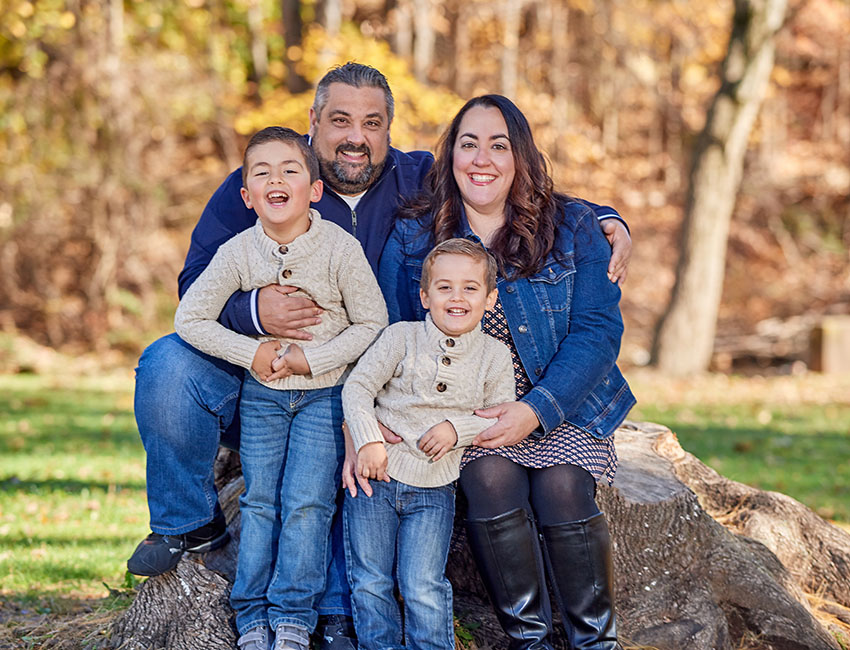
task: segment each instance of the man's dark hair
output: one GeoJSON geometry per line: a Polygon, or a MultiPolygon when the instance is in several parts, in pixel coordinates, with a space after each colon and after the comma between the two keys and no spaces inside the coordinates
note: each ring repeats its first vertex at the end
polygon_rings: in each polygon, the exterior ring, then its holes
{"type": "Polygon", "coordinates": [[[334,83],[340,83],[358,88],[365,87],[372,87],[381,89],[385,95],[388,123],[392,122],[394,114],[394,99],[387,80],[383,74],[375,68],[367,65],[353,62],[347,62],[328,71],[318,83],[316,90],[314,102],[312,107],[317,119],[321,116],[322,111],[328,102],[329,86],[334,83]]]}
{"type": "Polygon", "coordinates": [[[304,159],[306,167],[309,171],[311,184],[319,179],[319,164],[315,153],[303,136],[290,128],[277,126],[269,126],[255,133],[249,141],[244,153],[242,168],[242,182],[245,187],[248,172],[247,165],[248,154],[253,148],[269,142],[276,141],[292,144],[299,149],[304,159]]]}

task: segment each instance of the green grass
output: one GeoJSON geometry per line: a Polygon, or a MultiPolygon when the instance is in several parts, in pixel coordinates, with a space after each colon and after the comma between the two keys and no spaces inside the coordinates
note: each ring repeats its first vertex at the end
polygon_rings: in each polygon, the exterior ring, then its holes
{"type": "Polygon", "coordinates": [[[675,383],[645,373],[629,379],[640,402],[628,418],[661,423],[675,432],[683,448],[726,477],[764,489],[782,492],[806,504],[823,517],[845,526],[850,523],[850,378],[813,375],[801,378],[785,377],[747,379],[738,377],[708,377],[675,383]]]}
{"type": "MultiPolygon", "coordinates": [[[[0,601],[36,612],[59,612],[75,603],[109,599],[109,587],[120,589],[125,584],[125,561],[148,528],[144,484],[144,454],[132,415],[132,374],[128,372],[101,378],[68,378],[28,375],[0,375],[0,601]]],[[[837,379],[812,375],[800,378],[745,379],[715,375],[687,381],[675,381],[646,373],[628,372],[628,377],[640,402],[629,418],[659,422],[675,431],[684,447],[729,478],[791,495],[839,524],[850,524],[850,377],[837,379]]]]}
{"type": "Polygon", "coordinates": [[[132,377],[123,375],[99,379],[53,379],[32,375],[0,376],[0,511],[0,597],[11,597],[39,608],[59,608],[57,597],[88,598],[105,597],[109,593],[104,583],[118,588],[125,582],[125,560],[148,528],[144,488],[144,452],[137,434],[132,412],[132,377]]]}

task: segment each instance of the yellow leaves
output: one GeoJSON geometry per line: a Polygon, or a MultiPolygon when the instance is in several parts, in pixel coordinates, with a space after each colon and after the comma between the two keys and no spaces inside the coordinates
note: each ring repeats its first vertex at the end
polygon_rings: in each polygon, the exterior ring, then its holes
{"type": "MultiPolygon", "coordinates": [[[[450,91],[423,84],[415,79],[406,61],[394,55],[386,42],[367,37],[352,25],[345,25],[337,36],[328,36],[320,26],[311,26],[304,37],[303,48],[290,47],[287,53],[290,59],[299,62],[299,70],[313,87],[331,67],[350,61],[362,62],[377,67],[387,78],[395,98],[396,112],[391,131],[394,146],[404,149],[417,148],[431,148],[445,124],[462,104],[463,100],[450,91]]],[[[260,108],[251,107],[239,112],[234,123],[237,132],[247,135],[269,124],[281,124],[305,133],[308,127],[308,112],[313,100],[313,89],[298,95],[292,95],[283,88],[277,88],[266,93],[260,108]]],[[[272,63],[269,70],[274,77],[284,78],[283,63],[272,63]]]]}
{"type": "Polygon", "coordinates": [[[32,16],[35,10],[33,4],[30,2],[20,2],[16,8],[16,12],[23,18],[28,18],[32,16]]]}
{"type": "Polygon", "coordinates": [[[59,21],[59,26],[63,29],[67,30],[73,28],[76,23],[76,18],[74,14],[70,11],[66,11],[61,14],[59,21]]]}
{"type": "Polygon", "coordinates": [[[18,20],[13,20],[8,27],[9,32],[16,38],[21,39],[26,35],[26,27],[22,21],[18,20]]]}
{"type": "Polygon", "coordinates": [[[778,64],[773,68],[772,75],[772,81],[776,84],[782,87],[790,87],[794,81],[793,75],[787,67],[778,64]]]}

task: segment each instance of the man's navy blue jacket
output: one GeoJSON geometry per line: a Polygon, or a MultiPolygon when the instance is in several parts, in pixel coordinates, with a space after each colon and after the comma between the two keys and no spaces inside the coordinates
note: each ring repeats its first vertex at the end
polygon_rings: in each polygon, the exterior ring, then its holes
{"type": "MultiPolygon", "coordinates": [[[[321,199],[311,205],[320,212],[322,218],[336,223],[359,240],[376,275],[380,256],[392,226],[394,214],[401,201],[414,195],[421,189],[425,175],[433,163],[433,157],[429,152],[417,151],[406,153],[391,147],[382,173],[361,198],[354,210],[326,185],[321,199]]],[[[183,269],[178,278],[178,289],[180,298],[209,263],[220,245],[238,233],[254,225],[258,217],[254,210],[246,207],[241,197],[242,178],[240,168],[230,174],[209,200],[192,234],[190,246],[183,269]]],[[[237,292],[231,297],[218,320],[227,328],[248,335],[258,334],[252,315],[253,292],[237,292]]]]}

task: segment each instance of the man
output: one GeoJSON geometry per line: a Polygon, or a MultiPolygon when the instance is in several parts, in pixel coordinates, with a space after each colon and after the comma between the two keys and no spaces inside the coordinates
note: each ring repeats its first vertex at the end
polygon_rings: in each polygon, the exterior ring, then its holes
{"type": "MultiPolygon", "coordinates": [[[[137,424],[147,455],[147,490],[152,532],[137,548],[128,561],[128,570],[139,575],[158,575],[175,567],[184,551],[206,552],[223,546],[230,539],[213,484],[213,464],[220,443],[238,449],[238,405],[243,369],[203,354],[172,334],[155,341],[144,351],[137,367],[135,406],[137,424]]],[[[433,161],[430,153],[418,151],[405,153],[391,147],[389,131],[394,112],[393,97],[385,78],[376,68],[349,62],[328,72],[319,83],[310,113],[310,140],[319,160],[326,192],[314,205],[324,218],[338,224],[359,238],[371,266],[376,269],[398,202],[416,193],[433,161]]],[[[305,340],[311,336],[300,329],[318,323],[322,310],[308,299],[290,296],[294,288],[272,285],[249,293],[238,292],[230,298],[219,319],[226,327],[248,335],[266,334],[305,340]]],[[[190,248],[178,281],[180,297],[203,270],[223,242],[256,223],[257,215],[245,207],[240,195],[241,169],[232,172],[210,199],[192,235],[190,248]]],[[[325,594],[318,608],[320,647],[330,650],[355,648],[348,587],[345,576],[341,526],[335,525],[332,535],[332,560],[325,594]]],[[[615,247],[609,271],[614,281],[625,278],[631,246],[627,230],[614,211],[597,211],[604,218],[603,227],[615,247]]]]}

